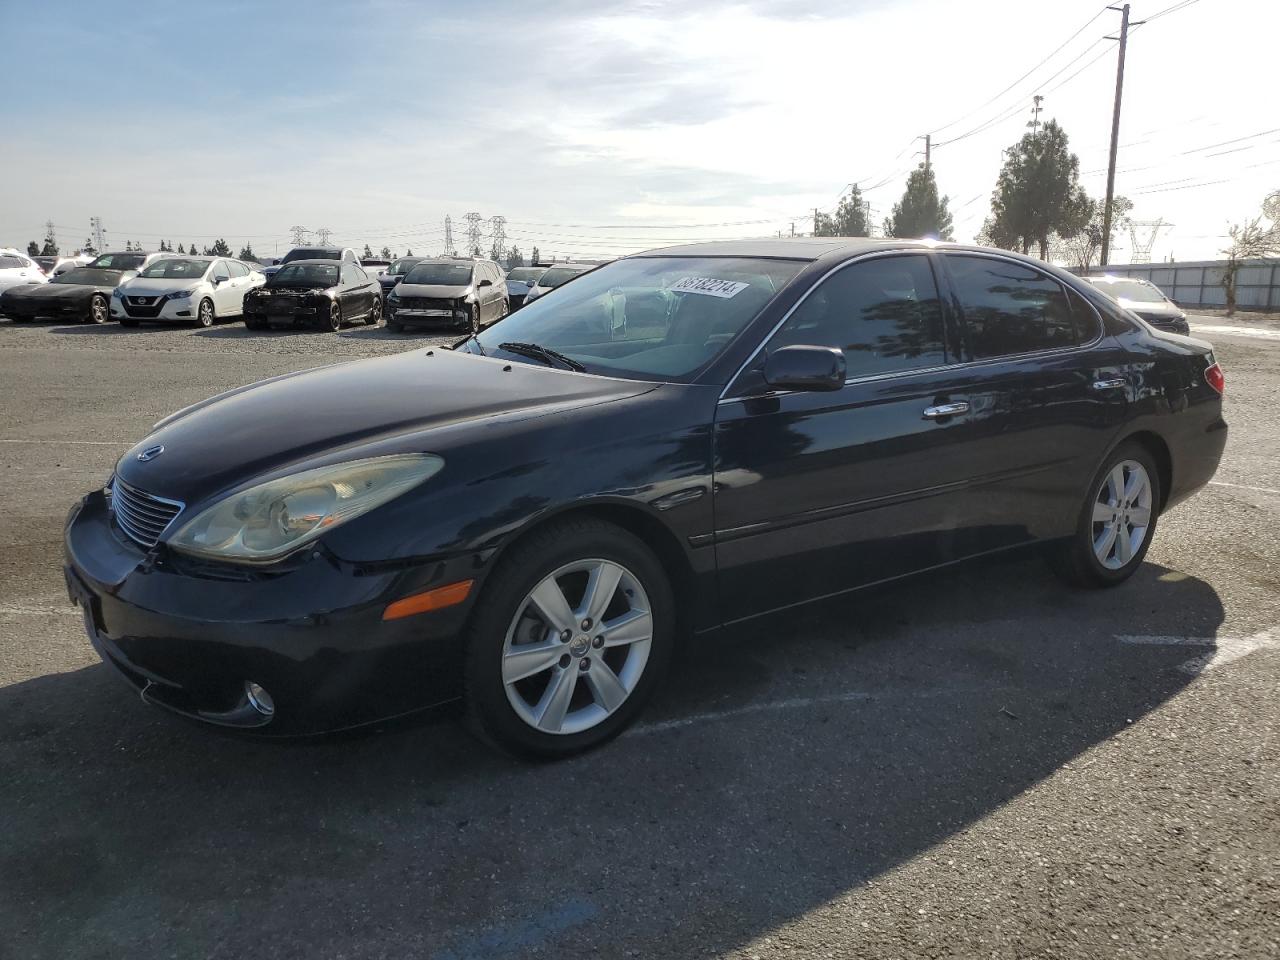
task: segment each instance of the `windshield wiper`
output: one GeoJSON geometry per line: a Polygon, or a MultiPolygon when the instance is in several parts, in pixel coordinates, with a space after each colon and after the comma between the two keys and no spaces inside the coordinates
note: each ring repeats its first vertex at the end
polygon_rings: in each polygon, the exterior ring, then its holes
{"type": "Polygon", "coordinates": [[[540,359],[549,365],[560,364],[576,372],[583,372],[587,369],[583,364],[574,359],[549,348],[535,343],[519,342],[504,342],[499,344],[499,349],[536,359],[540,359]]]}

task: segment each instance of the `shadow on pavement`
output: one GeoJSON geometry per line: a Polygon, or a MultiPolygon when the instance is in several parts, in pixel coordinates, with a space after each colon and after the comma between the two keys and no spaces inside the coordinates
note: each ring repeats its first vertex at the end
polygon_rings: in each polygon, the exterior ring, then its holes
{"type": "Polygon", "coordinates": [[[1214,633],[1223,620],[1222,604],[1210,585],[1149,564],[1124,588],[1094,592],[1069,591],[1027,559],[1011,557],[812,607],[695,643],[675,659],[670,685],[638,729],[591,755],[556,765],[522,765],[481,748],[451,722],[403,724],[367,735],[285,744],[228,739],[147,708],[101,665],[0,688],[0,928],[14,957],[270,955],[274,956],[523,957],[542,950],[552,956],[704,956],[733,949],[862,885],[986,816],[1078,755],[1136,722],[1188,684],[1186,648],[1121,645],[1116,634],[1214,633]]]}

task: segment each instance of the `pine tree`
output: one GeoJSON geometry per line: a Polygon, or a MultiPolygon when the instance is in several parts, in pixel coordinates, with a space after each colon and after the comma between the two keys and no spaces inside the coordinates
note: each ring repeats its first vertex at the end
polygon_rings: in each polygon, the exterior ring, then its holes
{"type": "Polygon", "coordinates": [[[1094,208],[1078,181],[1079,158],[1069,151],[1068,137],[1055,120],[1050,120],[1037,131],[1025,134],[1016,145],[1005,151],[1005,158],[992,199],[992,228],[989,235],[1002,237],[1012,247],[1027,254],[1035,243],[1042,260],[1047,255],[1050,235],[1071,236],[1084,229],[1094,208]]]}
{"type": "Polygon", "coordinates": [[[185,254],[186,252],[184,249],[182,244],[180,242],[177,249],[177,253],[181,254],[185,254]]]}
{"type": "Polygon", "coordinates": [[[40,252],[40,247],[36,240],[30,240],[27,246],[27,252],[29,256],[33,257],[41,255],[40,252]]]}
{"type": "Polygon", "coordinates": [[[506,263],[508,270],[516,268],[524,265],[524,257],[518,247],[513,245],[508,252],[506,263]]]}
{"type": "Polygon", "coordinates": [[[364,246],[362,254],[362,259],[373,259],[373,253],[370,246],[367,242],[364,246]]]}
{"type": "Polygon", "coordinates": [[[849,193],[841,198],[834,215],[817,214],[815,236],[865,237],[870,235],[870,225],[867,219],[867,208],[857,184],[853,184],[849,193]]]}
{"type": "Polygon", "coordinates": [[[405,253],[404,256],[407,257],[412,257],[413,255],[412,250],[407,248],[405,253]]]}
{"type": "Polygon", "coordinates": [[[43,256],[57,256],[59,252],[59,248],[57,244],[52,226],[47,231],[40,253],[43,256]]]}
{"type": "Polygon", "coordinates": [[[393,258],[392,252],[389,247],[385,246],[380,250],[380,258],[385,260],[389,260],[393,258]]]}
{"type": "Polygon", "coordinates": [[[197,246],[194,242],[188,245],[188,254],[192,255],[196,255],[198,250],[197,246]]]}
{"type": "Polygon", "coordinates": [[[948,196],[939,197],[932,166],[922,163],[909,175],[902,199],[893,206],[890,217],[885,220],[884,229],[886,236],[894,238],[920,238],[929,237],[950,241],[953,237],[953,220],[948,208],[948,196]]]}
{"type": "Polygon", "coordinates": [[[238,259],[245,261],[255,261],[256,257],[249,242],[247,242],[241,249],[238,255],[238,259]]]}
{"type": "Polygon", "coordinates": [[[540,249],[536,245],[531,248],[530,263],[533,265],[538,265],[541,261],[540,249]]]}

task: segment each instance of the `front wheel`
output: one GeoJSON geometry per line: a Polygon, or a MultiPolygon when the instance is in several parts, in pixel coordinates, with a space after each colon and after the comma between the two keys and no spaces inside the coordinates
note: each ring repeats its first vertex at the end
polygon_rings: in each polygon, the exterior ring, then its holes
{"type": "Polygon", "coordinates": [[[469,309],[469,331],[472,336],[476,335],[481,331],[480,312],[480,308],[478,304],[472,304],[469,309]]]}
{"type": "Polygon", "coordinates": [[[202,299],[199,305],[195,322],[198,327],[205,328],[212,327],[215,317],[214,308],[212,302],[207,299],[202,299]]]}
{"type": "Polygon", "coordinates": [[[516,544],[496,568],[479,599],[467,636],[465,678],[467,714],[470,725],[481,737],[517,755],[547,758],[564,758],[606,742],[632,723],[661,679],[675,643],[675,614],[672,590],[660,563],[642,540],[607,522],[585,518],[554,523],[516,544]]]}
{"type": "Polygon", "coordinates": [[[340,303],[334,302],[331,306],[327,323],[327,328],[333,332],[337,332],[341,329],[342,323],[342,313],[340,303]]]}
{"type": "Polygon", "coordinates": [[[106,298],[101,295],[94,295],[90,303],[89,318],[90,322],[101,325],[105,323],[109,318],[109,306],[106,298]]]}
{"type": "Polygon", "coordinates": [[[1079,516],[1076,530],[1070,541],[1061,546],[1055,560],[1055,568],[1070,581],[1085,586],[1114,586],[1129,578],[1143,562],[1155,532],[1161,500],[1160,475],[1153,457],[1145,447],[1135,442],[1126,442],[1110,454],[1092,481],[1089,494],[1079,516]]]}
{"type": "Polygon", "coordinates": [[[376,326],[380,323],[381,319],[382,304],[380,298],[375,296],[373,300],[368,314],[364,322],[367,326],[376,326]]]}

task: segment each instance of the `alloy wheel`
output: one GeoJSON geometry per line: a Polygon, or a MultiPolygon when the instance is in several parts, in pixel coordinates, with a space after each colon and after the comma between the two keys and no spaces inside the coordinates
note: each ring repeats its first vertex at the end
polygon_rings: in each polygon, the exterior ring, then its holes
{"type": "Polygon", "coordinates": [[[96,324],[104,324],[108,318],[108,307],[105,298],[98,296],[94,296],[91,302],[90,315],[91,321],[96,324]]]}
{"type": "Polygon", "coordinates": [[[520,603],[507,631],[502,653],[502,678],[508,702],[523,722],[542,733],[566,735],[594,728],[618,710],[636,688],[643,676],[653,639],[653,620],[648,596],[638,578],[623,565],[605,559],[586,559],[563,565],[541,580],[520,603]]]}
{"type": "Polygon", "coordinates": [[[1094,555],[1103,566],[1111,570],[1123,569],[1139,552],[1147,536],[1152,517],[1152,483],[1145,467],[1134,460],[1124,460],[1115,464],[1103,481],[1094,501],[1092,531],[1094,555]]]}
{"type": "Polygon", "coordinates": [[[329,319],[329,327],[332,331],[336,332],[340,330],[342,325],[342,321],[341,308],[339,304],[335,302],[331,307],[329,319]]]}
{"type": "Polygon", "coordinates": [[[202,327],[212,327],[214,318],[212,302],[203,299],[200,304],[197,317],[198,325],[202,327]]]}

